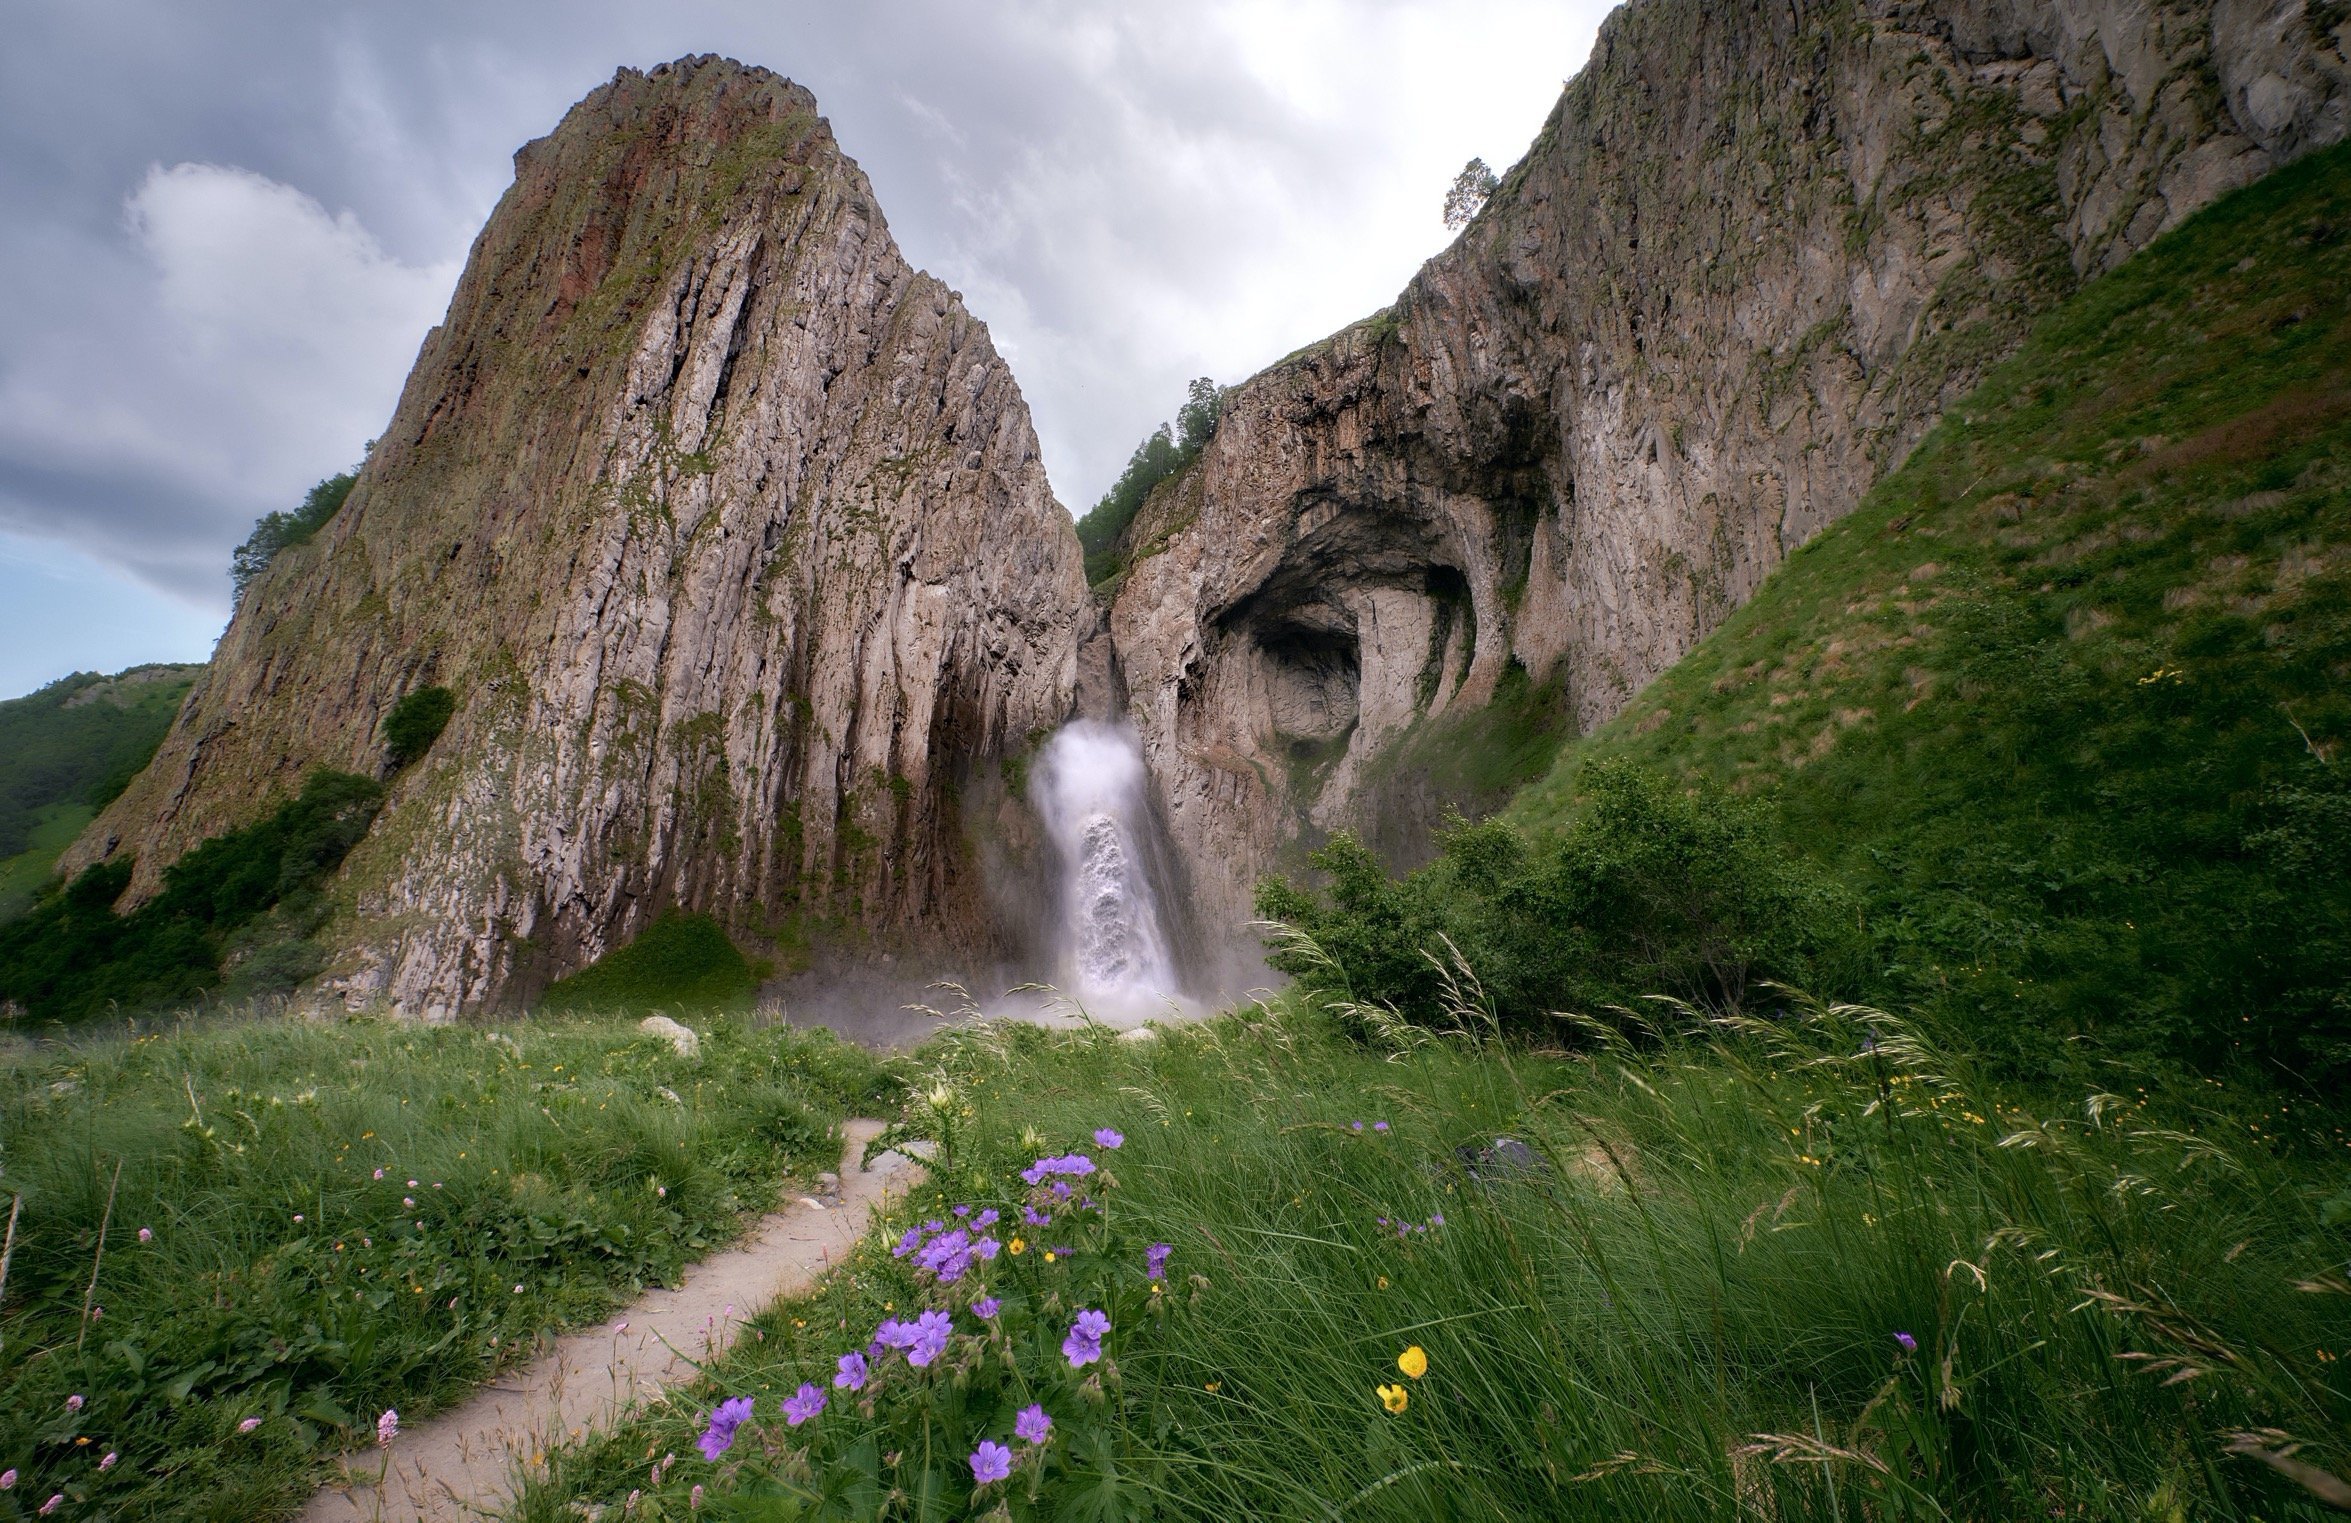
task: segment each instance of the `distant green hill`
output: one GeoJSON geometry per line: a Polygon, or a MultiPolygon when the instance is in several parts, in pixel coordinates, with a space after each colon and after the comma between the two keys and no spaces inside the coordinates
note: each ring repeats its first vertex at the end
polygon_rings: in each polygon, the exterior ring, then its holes
{"type": "Polygon", "coordinates": [[[88,821],[144,767],[162,740],[202,665],[145,665],[109,677],[77,672],[20,699],[0,702],[0,919],[19,913],[49,876],[60,853],[88,821]]]}
{"type": "MultiPolygon", "coordinates": [[[[1716,633],[1520,796],[1506,816],[1539,840],[1586,819],[1589,790],[1622,775],[1605,761],[1751,796],[1783,848],[1851,889],[1874,948],[1875,984],[1850,991],[1933,1010],[2031,1070],[2060,1062],[2069,1037],[2321,1085],[2351,1076],[2351,499],[2351,149],[2316,155],[2217,204],[2062,306],[1851,515],[1802,548],[1716,633]]],[[[1478,892],[1473,865],[1452,860],[1418,882],[1431,903],[1478,892]]]]}

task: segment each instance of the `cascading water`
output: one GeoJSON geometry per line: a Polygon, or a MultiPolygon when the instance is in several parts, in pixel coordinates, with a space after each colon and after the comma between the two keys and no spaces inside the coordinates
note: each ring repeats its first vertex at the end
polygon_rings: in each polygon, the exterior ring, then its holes
{"type": "Polygon", "coordinates": [[[1098,1013],[1141,1015],[1177,996],[1178,983],[1152,864],[1147,775],[1138,743],[1131,729],[1080,719],[1064,727],[1045,745],[1032,773],[1032,799],[1056,848],[1062,870],[1064,979],[1070,992],[1098,1013]]]}

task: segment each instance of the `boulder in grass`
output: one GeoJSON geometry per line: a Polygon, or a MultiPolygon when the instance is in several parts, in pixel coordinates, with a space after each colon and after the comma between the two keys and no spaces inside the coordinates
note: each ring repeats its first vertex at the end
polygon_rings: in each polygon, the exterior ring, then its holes
{"type": "Polygon", "coordinates": [[[678,1056],[689,1059],[696,1058],[699,1052],[699,1038],[693,1030],[667,1016],[658,1014],[647,1017],[640,1022],[638,1029],[643,1033],[661,1038],[669,1043],[678,1056]]]}

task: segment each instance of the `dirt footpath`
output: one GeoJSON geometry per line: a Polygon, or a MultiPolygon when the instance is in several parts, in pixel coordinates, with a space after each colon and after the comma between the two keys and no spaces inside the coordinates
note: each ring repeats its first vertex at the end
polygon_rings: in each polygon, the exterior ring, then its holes
{"type": "Polygon", "coordinates": [[[766,1218],[740,1244],[689,1267],[677,1289],[653,1291],[594,1329],[563,1336],[532,1365],[508,1372],[457,1407],[405,1430],[387,1447],[345,1457],[343,1479],[320,1490],[302,1516],[304,1523],[438,1523],[498,1516],[513,1501],[519,1468],[538,1465],[552,1442],[570,1442],[665,1388],[691,1380],[702,1360],[731,1343],[746,1319],[776,1299],[804,1291],[862,1237],[875,1205],[892,1189],[903,1191],[915,1176],[908,1160],[885,1154],[871,1171],[859,1167],[864,1145],[883,1128],[876,1120],[847,1121],[838,1201],[828,1205],[804,1196],[766,1218]]]}

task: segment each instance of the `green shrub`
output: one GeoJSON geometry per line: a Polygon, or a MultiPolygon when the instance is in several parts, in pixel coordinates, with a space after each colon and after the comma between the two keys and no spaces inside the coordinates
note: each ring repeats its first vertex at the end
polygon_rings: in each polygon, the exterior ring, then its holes
{"type": "Polygon", "coordinates": [[[397,772],[421,758],[438,738],[455,711],[455,694],[446,686],[433,685],[414,690],[397,701],[384,720],[382,728],[389,768],[397,772]]]}
{"type": "Polygon", "coordinates": [[[762,974],[743,955],[716,920],[708,915],[673,911],[655,920],[629,944],[606,954],[591,966],[553,984],[540,999],[543,1009],[641,1011],[665,1005],[712,1009],[738,1009],[748,1007],[762,974]]]}
{"type": "MultiPolygon", "coordinates": [[[[203,842],[166,869],[160,892],[125,916],[112,910],[132,876],[128,859],[93,865],[21,918],[0,926],[0,1001],[13,1001],[35,1020],[73,1022],[114,1011],[140,1011],[190,1001],[218,984],[223,953],[237,934],[283,901],[318,886],[366,832],[381,801],[381,788],[368,778],[321,769],[307,778],[301,794],[254,824],[203,842]]],[[[280,950],[267,965],[282,972],[295,965],[296,955],[280,950]]]]}
{"type": "Polygon", "coordinates": [[[1656,774],[1621,764],[1596,765],[1580,780],[1584,807],[1569,828],[1553,838],[1531,838],[1496,820],[1446,831],[1438,862],[1404,880],[1392,880],[1363,846],[1343,835],[1312,859],[1330,880],[1325,898],[1273,879],[1259,888],[1259,912],[1302,931],[1315,945],[1276,950],[1274,963],[1309,986],[1384,1005],[1422,1024],[1451,1024],[1488,1014],[1509,1028],[1540,1029],[1555,1010],[1589,1014],[1661,994],[1726,1013],[1747,1007],[1765,981],[1850,993],[1866,967],[1867,943],[1854,901],[1828,876],[1777,844],[1758,805],[1714,789],[1678,790],[1656,774]]]}

